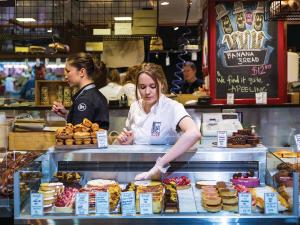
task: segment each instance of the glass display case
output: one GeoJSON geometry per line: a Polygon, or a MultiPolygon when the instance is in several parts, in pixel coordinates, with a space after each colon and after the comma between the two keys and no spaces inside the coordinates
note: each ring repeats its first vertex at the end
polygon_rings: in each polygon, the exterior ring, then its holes
{"type": "MultiPolygon", "coordinates": [[[[136,174],[149,170],[154,164],[157,158],[166,152],[171,146],[144,146],[140,145],[126,146],[111,145],[107,149],[55,150],[49,151],[41,156],[29,167],[21,169],[14,174],[14,215],[16,224],[65,224],[72,223],[80,224],[84,223],[89,224],[160,224],[164,223],[180,224],[184,223],[193,224],[204,222],[211,224],[222,224],[241,223],[254,224],[261,222],[268,224],[275,224],[295,223],[298,219],[298,208],[299,174],[291,169],[284,180],[286,190],[276,175],[278,166],[283,162],[263,146],[253,148],[237,149],[200,146],[185,153],[173,163],[167,173],[161,176],[158,183],[148,182],[132,183],[136,174]],[[141,214],[139,205],[140,201],[139,195],[141,190],[141,186],[152,187],[151,192],[153,199],[153,214],[141,214]],[[106,191],[110,193],[109,208],[109,213],[105,214],[96,213],[99,198],[95,198],[95,192],[103,192],[103,189],[92,189],[100,183],[106,187],[106,191]],[[264,193],[273,193],[278,211],[272,214],[266,214],[263,209],[265,204],[264,193]],[[121,193],[132,190],[136,197],[135,201],[134,213],[125,215],[125,196],[121,193]],[[41,215],[32,215],[33,209],[30,201],[34,199],[33,193],[42,193],[41,215]],[[250,214],[240,214],[238,204],[242,202],[243,193],[250,193],[250,214]],[[219,195],[212,200],[221,199],[221,203],[210,204],[206,189],[219,195]],[[161,199],[154,190],[154,185],[163,185],[161,199]],[[89,193],[87,202],[81,202],[78,193],[89,193]],[[78,214],[78,207],[87,206],[87,214],[78,214]],[[27,192],[23,194],[21,185],[24,180],[27,187],[27,192]],[[159,210],[154,209],[154,201],[159,201],[159,210]],[[112,184],[115,185],[113,191],[107,187],[112,184]],[[229,200],[234,202],[229,202],[230,207],[224,207],[229,200]],[[226,197],[227,193],[235,193],[230,195],[226,197]],[[174,204],[169,204],[171,198],[174,204]],[[175,188],[175,195],[171,189],[175,188]],[[114,204],[113,210],[110,204],[114,204]]],[[[267,210],[271,209],[269,203],[267,210]]]]}

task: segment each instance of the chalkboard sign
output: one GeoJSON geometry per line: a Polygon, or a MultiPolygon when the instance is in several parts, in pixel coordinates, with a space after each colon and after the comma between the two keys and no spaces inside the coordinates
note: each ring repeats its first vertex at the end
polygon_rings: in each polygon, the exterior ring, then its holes
{"type": "Polygon", "coordinates": [[[263,92],[267,92],[268,98],[275,99],[279,97],[279,77],[283,74],[279,74],[278,65],[278,22],[264,21],[264,2],[260,1],[237,1],[231,2],[228,1],[224,2],[219,2],[214,5],[213,12],[215,24],[215,54],[215,64],[210,65],[216,67],[210,72],[214,72],[212,83],[213,90],[212,91],[215,99],[227,99],[227,93],[234,93],[235,99],[255,99],[255,93],[263,92]]]}

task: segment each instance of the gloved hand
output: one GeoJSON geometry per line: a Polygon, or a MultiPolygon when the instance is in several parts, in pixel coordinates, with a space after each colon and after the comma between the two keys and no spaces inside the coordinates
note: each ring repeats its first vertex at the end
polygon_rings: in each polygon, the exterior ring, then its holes
{"type": "Polygon", "coordinates": [[[167,169],[171,166],[168,164],[164,166],[161,161],[161,160],[160,156],[157,160],[155,165],[149,171],[141,173],[137,175],[136,174],[135,180],[145,180],[149,179],[153,180],[157,180],[161,174],[162,173],[166,173],[167,169]]]}
{"type": "Polygon", "coordinates": [[[123,132],[121,132],[117,138],[117,141],[120,143],[118,144],[124,145],[128,145],[133,143],[134,136],[132,131],[129,131],[124,128],[123,132]]]}

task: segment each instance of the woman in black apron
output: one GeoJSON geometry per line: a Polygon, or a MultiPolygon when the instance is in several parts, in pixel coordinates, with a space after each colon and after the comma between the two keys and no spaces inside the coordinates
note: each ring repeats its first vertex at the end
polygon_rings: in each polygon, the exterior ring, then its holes
{"type": "Polygon", "coordinates": [[[99,75],[98,73],[97,66],[95,65],[91,55],[86,53],[79,53],[72,56],[67,59],[65,67],[65,80],[69,83],[70,87],[78,87],[79,91],[73,96],[72,100],[73,104],[70,109],[70,111],[66,110],[62,103],[58,102],[54,102],[52,109],[56,114],[65,118],[68,123],[72,123],[74,125],[82,123],[83,119],[85,118],[89,119],[92,123],[98,123],[100,127],[104,129],[108,129],[109,125],[109,114],[107,101],[105,97],[100,93],[93,81],[95,75],[99,75]]]}

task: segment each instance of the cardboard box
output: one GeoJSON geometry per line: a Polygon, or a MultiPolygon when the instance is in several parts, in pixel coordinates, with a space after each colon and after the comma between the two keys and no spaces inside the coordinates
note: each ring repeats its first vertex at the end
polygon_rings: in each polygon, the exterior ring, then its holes
{"type": "Polygon", "coordinates": [[[133,26],[140,27],[138,26],[145,27],[156,27],[157,25],[157,18],[136,18],[138,19],[134,19],[133,22],[133,26]]]}
{"type": "Polygon", "coordinates": [[[134,10],[133,15],[133,19],[138,18],[157,18],[157,10],[134,10]]]}
{"type": "Polygon", "coordinates": [[[48,150],[51,147],[55,145],[55,132],[12,132],[10,133],[9,134],[9,150],[12,151],[32,151],[30,150],[44,151],[48,150]]]}
{"type": "Polygon", "coordinates": [[[132,30],[132,34],[135,35],[145,35],[149,34],[154,35],[156,34],[157,27],[137,27],[133,26],[132,30]]]}

